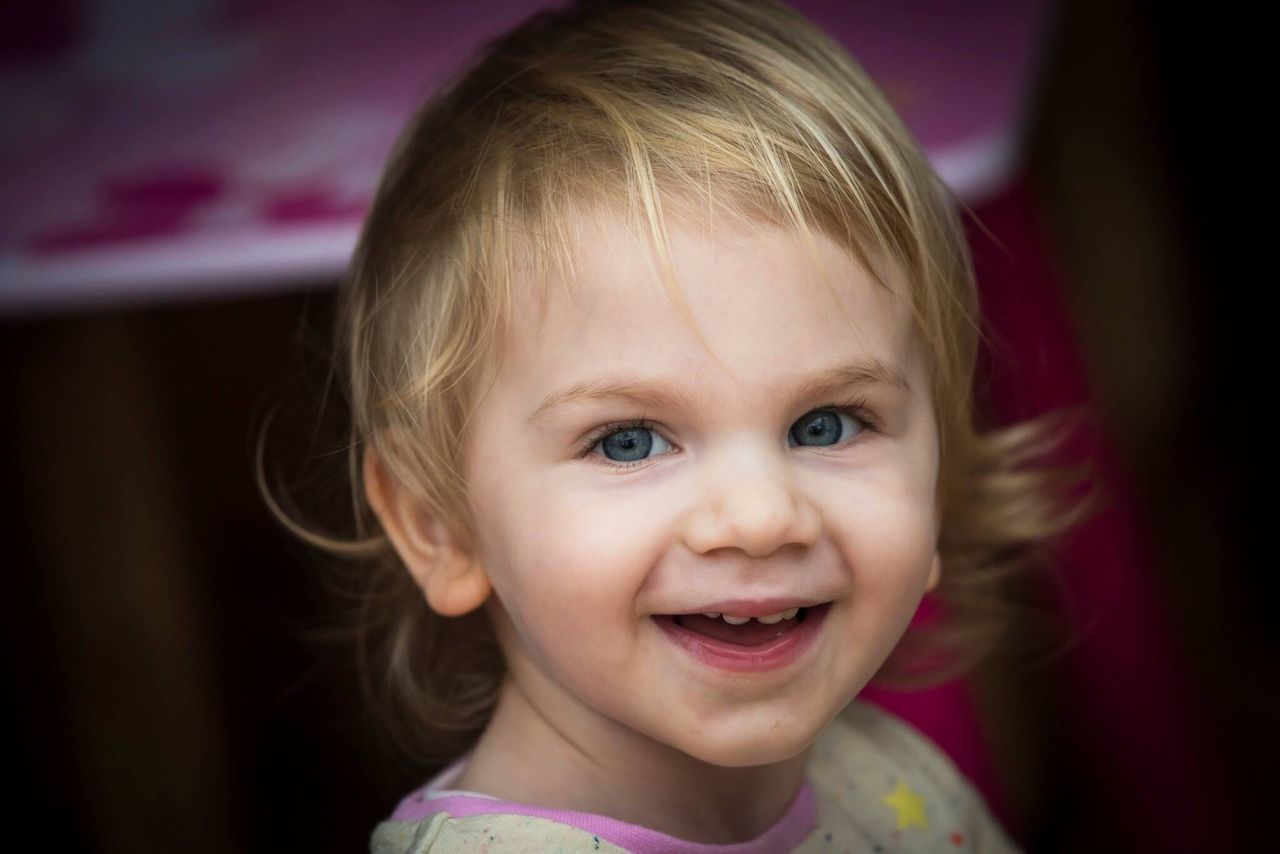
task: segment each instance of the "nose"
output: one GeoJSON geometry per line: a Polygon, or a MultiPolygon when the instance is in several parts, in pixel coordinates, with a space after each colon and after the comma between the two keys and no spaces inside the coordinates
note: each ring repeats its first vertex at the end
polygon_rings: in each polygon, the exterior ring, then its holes
{"type": "Polygon", "coordinates": [[[682,533],[685,544],[696,553],[703,554],[722,548],[738,548],[754,558],[766,556],[787,545],[814,545],[820,533],[822,519],[812,501],[799,490],[783,466],[748,468],[739,461],[737,466],[730,462],[704,486],[702,493],[683,519],[682,533]]]}

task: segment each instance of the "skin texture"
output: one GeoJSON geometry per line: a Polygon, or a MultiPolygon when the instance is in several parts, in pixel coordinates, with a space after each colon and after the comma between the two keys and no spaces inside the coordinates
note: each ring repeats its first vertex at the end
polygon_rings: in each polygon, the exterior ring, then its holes
{"type": "Polygon", "coordinates": [[[543,302],[535,282],[522,289],[496,374],[472,420],[465,453],[470,505],[478,526],[476,554],[466,555],[388,478],[375,458],[365,460],[371,502],[433,608],[446,614],[488,607],[510,668],[496,712],[457,787],[528,803],[606,814],[697,842],[728,843],[756,837],[785,811],[802,781],[809,748],[825,725],[867,684],[900,639],[923,594],[938,581],[936,493],[939,445],[924,365],[912,332],[904,282],[890,275],[891,293],[827,238],[815,233],[817,260],[792,233],[764,224],[671,222],[670,247],[679,288],[705,340],[701,341],[661,286],[648,245],[616,216],[598,210],[578,217],[574,279],[551,279],[543,302]],[[651,615],[696,612],[719,600],[776,596],[833,604],[816,642],[799,660],[778,671],[746,674],[721,671],[697,660],[664,635],[651,615]],[[683,395],[682,402],[611,397],[564,403],[531,418],[549,394],[600,377],[665,386],[683,395]],[[635,418],[652,422],[652,456],[629,468],[614,468],[591,431],[635,418]],[[832,446],[798,446],[789,431],[816,409],[863,400],[876,426],[840,417],[843,436],[832,446]],[[800,390],[808,378],[869,356],[901,371],[910,389],[883,384],[800,390]]]}

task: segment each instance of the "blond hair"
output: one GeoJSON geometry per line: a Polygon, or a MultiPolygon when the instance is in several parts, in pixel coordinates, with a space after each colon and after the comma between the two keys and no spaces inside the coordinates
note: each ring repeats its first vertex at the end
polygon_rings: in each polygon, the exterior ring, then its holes
{"type": "Polygon", "coordinates": [[[356,629],[366,689],[392,717],[403,746],[437,762],[478,736],[491,712],[504,666],[483,608],[459,619],[433,615],[368,508],[361,486],[361,457],[369,448],[467,550],[475,544],[461,461],[465,425],[501,343],[514,291],[532,269],[544,284],[549,270],[573,268],[567,210],[582,202],[611,204],[647,234],[671,283],[665,224],[671,212],[705,210],[787,226],[811,245],[814,227],[858,259],[884,285],[879,258],[887,255],[906,276],[915,328],[925,353],[939,433],[943,627],[902,646],[921,661],[928,650],[943,650],[948,673],[974,659],[998,636],[1000,580],[1032,564],[1043,545],[1079,519],[1084,507],[1065,501],[1070,475],[1030,467],[1057,439],[1047,421],[982,432],[975,421],[971,393],[979,340],[976,287],[957,205],[883,96],[849,55],[799,15],[774,3],[735,0],[581,2],[564,11],[540,13],[484,49],[464,72],[423,106],[405,129],[390,158],[340,292],[335,344],[351,415],[347,470],[357,529],[352,539],[328,536],[290,518],[263,489],[281,521],[299,536],[332,554],[354,560],[361,578],[356,629]]]}

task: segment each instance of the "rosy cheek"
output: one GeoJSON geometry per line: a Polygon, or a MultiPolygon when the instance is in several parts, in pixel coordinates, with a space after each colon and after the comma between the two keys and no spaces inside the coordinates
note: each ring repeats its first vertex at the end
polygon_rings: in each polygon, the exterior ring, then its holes
{"type": "Polygon", "coordinates": [[[923,583],[931,564],[934,549],[931,530],[924,520],[880,513],[875,520],[862,527],[851,535],[851,561],[857,585],[871,591],[877,591],[890,598],[915,595],[915,588],[923,583]]]}
{"type": "Polygon", "coordinates": [[[560,564],[593,566],[588,582],[615,582],[643,571],[653,560],[652,552],[657,543],[669,540],[670,529],[653,506],[640,501],[602,498],[560,511],[548,524],[559,531],[556,551],[560,564]],[[600,575],[603,568],[608,570],[607,576],[600,575]]]}

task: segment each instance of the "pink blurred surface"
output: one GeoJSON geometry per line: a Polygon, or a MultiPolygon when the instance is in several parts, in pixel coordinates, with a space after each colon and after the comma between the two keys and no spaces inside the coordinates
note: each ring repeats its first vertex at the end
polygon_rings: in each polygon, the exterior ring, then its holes
{"type": "MultiPolygon", "coordinates": [[[[12,53],[0,72],[0,311],[13,312],[168,296],[274,290],[338,276],[347,261],[379,172],[396,134],[418,103],[479,44],[549,3],[532,0],[301,2],[294,0],[134,4],[104,1],[86,5],[51,36],[44,20],[42,48],[12,53]]],[[[886,90],[946,180],[971,202],[999,188],[1016,162],[1016,138],[1049,8],[1045,2],[841,2],[806,0],[794,5],[848,46],[886,90]]]]}

